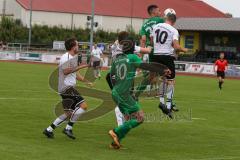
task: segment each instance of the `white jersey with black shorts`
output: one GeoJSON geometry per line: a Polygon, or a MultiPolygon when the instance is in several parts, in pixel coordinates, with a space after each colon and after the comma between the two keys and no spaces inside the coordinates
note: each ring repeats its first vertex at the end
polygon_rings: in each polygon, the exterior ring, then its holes
{"type": "Polygon", "coordinates": [[[171,75],[168,77],[166,77],[170,80],[175,78],[175,66],[174,62],[175,58],[175,51],[173,47],[173,44],[174,40],[179,40],[179,35],[178,31],[174,27],[169,24],[165,23],[159,23],[153,27],[153,29],[151,33],[151,36],[153,39],[154,54],[153,55],[151,61],[152,62],[160,63],[166,65],[171,71],[171,75]]]}
{"type": "Polygon", "coordinates": [[[103,55],[102,50],[99,48],[93,48],[92,53],[91,51],[92,61],[93,64],[92,64],[94,68],[99,67],[101,64],[101,55],[103,55]]]}
{"type": "Polygon", "coordinates": [[[63,71],[67,68],[74,68],[78,66],[78,56],[73,56],[71,55],[67,52],[61,56],[59,66],[58,85],[58,91],[62,98],[62,103],[64,110],[73,110],[80,104],[84,102],[84,99],[79,93],[76,89],[76,72],[65,75],[63,71]]]}

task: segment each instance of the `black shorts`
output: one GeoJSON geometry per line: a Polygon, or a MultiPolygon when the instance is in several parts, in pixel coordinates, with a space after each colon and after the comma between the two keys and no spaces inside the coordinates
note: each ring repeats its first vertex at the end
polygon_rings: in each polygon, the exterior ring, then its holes
{"type": "Polygon", "coordinates": [[[225,77],[225,72],[223,71],[217,71],[217,77],[221,77],[223,80],[225,77]]]}
{"type": "Polygon", "coordinates": [[[170,80],[175,78],[175,65],[174,63],[175,57],[166,55],[153,55],[151,56],[150,57],[150,62],[153,62],[162,64],[167,66],[171,71],[171,75],[168,77],[166,78],[170,80]]]}
{"type": "Polygon", "coordinates": [[[68,88],[64,91],[64,92],[60,94],[62,98],[62,104],[65,111],[70,110],[76,110],[74,109],[80,105],[80,104],[84,102],[84,99],[74,87],[70,87],[68,88]]]}
{"type": "Polygon", "coordinates": [[[100,66],[100,61],[93,61],[93,67],[95,68],[100,66]]]}

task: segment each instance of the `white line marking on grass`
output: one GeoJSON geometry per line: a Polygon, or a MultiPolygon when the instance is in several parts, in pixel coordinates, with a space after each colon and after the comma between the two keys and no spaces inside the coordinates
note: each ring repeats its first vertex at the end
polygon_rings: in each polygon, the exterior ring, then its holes
{"type": "Polygon", "coordinates": [[[187,102],[192,103],[193,101],[197,102],[201,101],[199,102],[204,102],[217,104],[221,103],[228,104],[240,104],[240,102],[234,101],[226,101],[212,100],[207,100],[195,99],[191,99],[191,102],[184,100],[176,100],[179,102],[185,102],[189,103],[187,102]]]}
{"type": "Polygon", "coordinates": [[[192,120],[208,120],[205,118],[192,118],[192,120]]]}
{"type": "MultiPolygon", "coordinates": [[[[228,104],[240,104],[240,102],[238,101],[230,101],[224,100],[226,101],[220,100],[207,100],[203,98],[204,99],[191,99],[191,101],[188,101],[181,99],[176,98],[176,101],[179,102],[191,103],[194,102],[204,102],[217,104],[221,103],[228,104]]],[[[149,100],[154,100],[157,98],[153,97],[149,97],[151,98],[147,97],[149,98],[140,99],[140,101],[149,100]]]]}
{"type": "Polygon", "coordinates": [[[40,100],[58,100],[60,99],[50,98],[23,98],[9,97],[0,97],[0,100],[31,100],[35,101],[35,100],[39,101],[40,100]]]}
{"type": "Polygon", "coordinates": [[[37,90],[0,90],[0,92],[12,92],[10,91],[14,92],[12,91],[17,92],[24,92],[37,93],[44,93],[46,92],[51,93],[55,93],[53,91],[49,90],[39,90],[35,89],[37,90]]]}

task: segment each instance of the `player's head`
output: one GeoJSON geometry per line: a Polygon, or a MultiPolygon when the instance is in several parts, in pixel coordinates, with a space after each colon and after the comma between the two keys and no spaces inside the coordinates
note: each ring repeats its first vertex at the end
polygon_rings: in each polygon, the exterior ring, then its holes
{"type": "Polygon", "coordinates": [[[149,5],[147,9],[148,14],[152,17],[158,16],[162,15],[161,14],[159,7],[156,5],[149,5]]]}
{"type": "Polygon", "coordinates": [[[122,52],[126,54],[127,54],[131,53],[130,54],[134,53],[135,46],[135,42],[133,38],[130,36],[128,32],[124,31],[122,32],[120,32],[118,36],[118,39],[119,43],[122,47],[122,52]]]}
{"type": "Polygon", "coordinates": [[[128,36],[129,38],[129,33],[125,31],[123,31],[119,33],[118,36],[118,40],[119,44],[122,40],[125,40],[128,36]]]}
{"type": "Polygon", "coordinates": [[[76,38],[69,38],[71,39],[67,39],[65,42],[65,47],[68,52],[73,52],[75,54],[79,53],[78,52],[79,47],[78,44],[78,40],[77,42],[76,38]]]}
{"type": "Polygon", "coordinates": [[[169,13],[166,15],[165,14],[166,23],[170,23],[168,24],[173,25],[176,23],[177,18],[175,14],[169,13]]]}
{"type": "Polygon", "coordinates": [[[220,54],[220,59],[224,59],[225,55],[223,52],[221,53],[220,54]]]}

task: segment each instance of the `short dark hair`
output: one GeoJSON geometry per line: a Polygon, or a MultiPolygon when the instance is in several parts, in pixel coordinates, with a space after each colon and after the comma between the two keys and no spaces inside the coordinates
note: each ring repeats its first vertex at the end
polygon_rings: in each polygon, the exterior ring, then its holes
{"type": "Polygon", "coordinates": [[[149,15],[151,15],[154,9],[158,8],[158,6],[156,5],[149,5],[147,9],[149,15]]]}
{"type": "Polygon", "coordinates": [[[177,19],[176,15],[174,14],[168,13],[166,16],[167,20],[172,21],[170,22],[175,23],[177,19]]]}
{"type": "Polygon", "coordinates": [[[127,39],[128,35],[129,37],[129,33],[125,31],[123,31],[118,34],[118,39],[119,43],[124,40],[127,39]]]}
{"type": "Polygon", "coordinates": [[[119,33],[118,38],[119,44],[122,45],[122,52],[124,53],[133,54],[134,52],[135,47],[135,43],[134,38],[130,36],[128,32],[124,31],[123,31],[119,33]]]}
{"type": "Polygon", "coordinates": [[[76,45],[78,45],[76,43],[77,39],[75,38],[70,38],[66,40],[65,43],[65,47],[67,51],[69,51],[76,45]]]}

